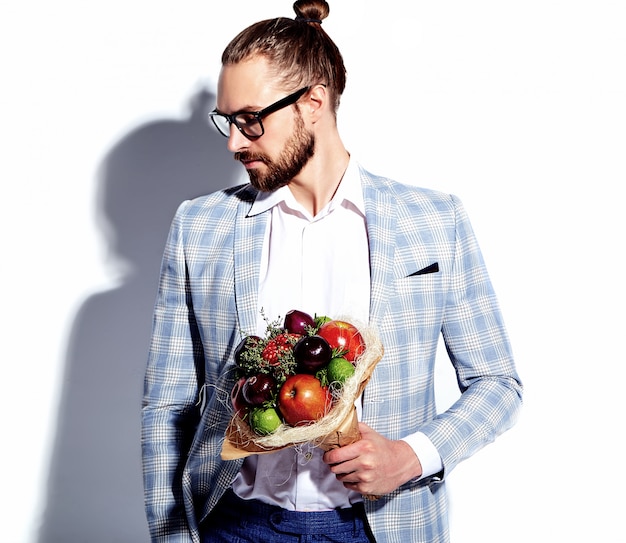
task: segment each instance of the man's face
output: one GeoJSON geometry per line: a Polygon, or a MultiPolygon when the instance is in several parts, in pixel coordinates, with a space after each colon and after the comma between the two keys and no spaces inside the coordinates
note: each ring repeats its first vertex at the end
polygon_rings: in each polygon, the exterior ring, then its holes
{"type": "MultiPolygon", "coordinates": [[[[260,138],[253,140],[246,138],[236,127],[232,126],[228,143],[228,148],[235,153],[234,158],[242,163],[248,172],[251,184],[260,191],[273,191],[287,184],[298,175],[314,154],[315,142],[314,135],[308,130],[297,106],[289,106],[262,118],[265,133],[260,138]]],[[[291,93],[294,89],[283,89],[273,83],[275,78],[270,77],[267,62],[262,58],[258,57],[235,65],[229,65],[222,68],[218,85],[218,110],[225,113],[231,113],[243,111],[258,111],[291,93]]]]}
{"type": "Polygon", "coordinates": [[[301,114],[297,111],[294,131],[277,157],[273,160],[270,155],[249,150],[243,150],[235,153],[234,158],[242,162],[246,167],[252,185],[259,190],[267,192],[273,191],[285,185],[293,178],[297,176],[313,155],[315,142],[313,135],[305,130],[304,124],[301,114]],[[261,162],[264,167],[248,167],[249,162],[261,162]]]}

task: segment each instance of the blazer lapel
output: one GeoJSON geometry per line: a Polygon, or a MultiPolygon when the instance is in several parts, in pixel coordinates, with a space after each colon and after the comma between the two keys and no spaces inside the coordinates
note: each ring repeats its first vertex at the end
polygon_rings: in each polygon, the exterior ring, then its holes
{"type": "Polygon", "coordinates": [[[258,314],[258,293],[260,266],[265,231],[269,215],[266,213],[250,216],[248,214],[256,193],[253,193],[250,200],[244,200],[238,206],[235,226],[234,249],[235,303],[242,333],[248,335],[256,333],[258,314]]]}
{"type": "Polygon", "coordinates": [[[381,321],[385,314],[389,297],[394,279],[394,260],[396,233],[396,214],[392,199],[389,195],[375,186],[367,173],[361,169],[368,236],[369,237],[371,285],[370,298],[370,325],[377,326],[381,321]]]}

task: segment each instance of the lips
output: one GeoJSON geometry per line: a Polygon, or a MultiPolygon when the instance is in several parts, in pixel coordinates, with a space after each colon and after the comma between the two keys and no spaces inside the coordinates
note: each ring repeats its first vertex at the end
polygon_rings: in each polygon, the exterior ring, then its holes
{"type": "Polygon", "coordinates": [[[265,163],[264,157],[260,155],[255,155],[251,153],[245,151],[241,151],[234,154],[234,159],[241,162],[246,168],[252,168],[265,163]]]}
{"type": "Polygon", "coordinates": [[[248,169],[259,166],[259,165],[264,163],[260,160],[241,160],[242,164],[248,169]]]}

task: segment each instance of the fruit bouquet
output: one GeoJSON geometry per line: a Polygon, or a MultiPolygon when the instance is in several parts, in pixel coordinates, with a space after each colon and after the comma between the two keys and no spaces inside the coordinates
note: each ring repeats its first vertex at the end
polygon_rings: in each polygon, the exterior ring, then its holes
{"type": "Polygon", "coordinates": [[[284,321],[268,322],[266,337],[245,336],[235,350],[236,381],[231,393],[231,401],[234,413],[227,429],[221,455],[225,461],[254,454],[270,453],[284,448],[308,444],[328,450],[360,440],[355,404],[383,353],[383,347],[373,330],[364,326],[358,327],[347,320],[316,316],[294,309],[286,313],[284,321]]]}

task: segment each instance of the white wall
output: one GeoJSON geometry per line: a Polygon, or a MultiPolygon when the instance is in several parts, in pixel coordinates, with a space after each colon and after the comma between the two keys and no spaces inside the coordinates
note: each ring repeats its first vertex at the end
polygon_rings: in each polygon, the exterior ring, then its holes
{"type": "MultiPolygon", "coordinates": [[[[325,27],[343,51],[350,76],[339,119],[348,148],[374,172],[460,195],[470,213],[503,307],[526,388],[525,408],[518,426],[458,468],[450,477],[453,542],[615,541],[623,536],[619,502],[624,482],[623,404],[620,400],[626,358],[620,344],[623,336],[624,221],[620,196],[626,176],[626,40],[624,3],[606,0],[562,1],[334,2],[325,27]]],[[[228,2],[90,1],[16,2],[2,7],[0,109],[3,320],[2,381],[2,540],[11,543],[147,542],[142,505],[138,436],[140,394],[159,259],[170,218],[179,200],[236,182],[241,173],[203,118],[212,106],[221,50],[234,33],[260,18],[291,14],[290,2],[277,0],[228,2]]],[[[452,398],[450,373],[442,368],[441,404],[452,398]]]]}

